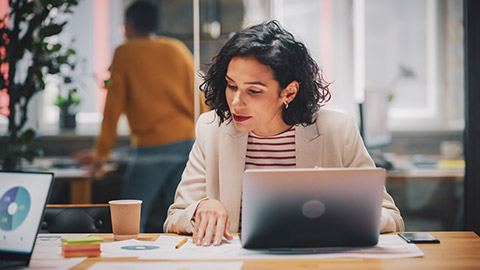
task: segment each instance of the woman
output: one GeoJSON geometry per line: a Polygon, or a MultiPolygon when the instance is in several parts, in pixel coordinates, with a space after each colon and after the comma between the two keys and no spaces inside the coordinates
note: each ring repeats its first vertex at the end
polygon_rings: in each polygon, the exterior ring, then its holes
{"type": "MultiPolygon", "coordinates": [[[[274,20],[251,27],[235,34],[224,46],[211,65],[200,88],[205,92],[206,102],[213,110],[202,115],[197,122],[195,142],[176,194],[175,202],[171,205],[164,227],[165,232],[193,233],[193,242],[198,245],[220,245],[223,236],[231,240],[230,232],[239,232],[243,170],[247,168],[278,168],[295,167],[299,168],[326,167],[375,167],[365,148],[353,118],[340,113],[321,108],[320,104],[327,102],[331,98],[327,83],[322,79],[318,67],[303,44],[297,41],[274,20]]],[[[385,190],[382,209],[381,232],[403,231],[405,225],[392,199],[385,190]]]]}

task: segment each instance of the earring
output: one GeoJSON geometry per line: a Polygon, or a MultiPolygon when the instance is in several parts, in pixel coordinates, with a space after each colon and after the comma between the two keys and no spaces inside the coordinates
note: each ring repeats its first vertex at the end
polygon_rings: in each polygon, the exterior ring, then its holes
{"type": "Polygon", "coordinates": [[[284,104],[285,106],[285,110],[288,109],[289,105],[289,104],[286,100],[284,104]]]}

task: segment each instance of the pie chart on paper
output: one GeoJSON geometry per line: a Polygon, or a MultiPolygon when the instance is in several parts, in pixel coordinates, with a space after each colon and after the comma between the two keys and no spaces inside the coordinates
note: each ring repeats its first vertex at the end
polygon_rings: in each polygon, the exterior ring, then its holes
{"type": "Polygon", "coordinates": [[[0,229],[7,231],[14,230],[23,223],[27,216],[30,208],[30,196],[27,190],[22,187],[18,186],[10,189],[1,196],[0,201],[0,229]]]}
{"type": "Polygon", "coordinates": [[[128,246],[125,246],[121,247],[122,249],[129,250],[149,250],[156,249],[160,248],[158,246],[146,245],[132,245],[128,246]]]}

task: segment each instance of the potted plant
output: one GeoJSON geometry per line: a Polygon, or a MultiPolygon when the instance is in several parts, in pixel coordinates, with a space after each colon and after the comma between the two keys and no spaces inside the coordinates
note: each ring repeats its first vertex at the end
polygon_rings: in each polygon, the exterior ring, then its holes
{"type": "Polygon", "coordinates": [[[76,127],[76,113],[75,108],[80,104],[81,100],[77,95],[77,89],[70,89],[66,96],[59,94],[55,101],[55,105],[59,107],[60,110],[59,125],[61,129],[72,129],[76,127]]]}
{"type": "Polygon", "coordinates": [[[31,150],[36,131],[26,128],[28,105],[33,95],[45,88],[45,75],[50,74],[62,74],[61,69],[65,66],[72,68],[76,65],[72,60],[75,51],[64,46],[51,38],[62,32],[67,22],[64,20],[65,16],[58,16],[58,14],[72,13],[72,8],[78,4],[78,0],[9,0],[9,9],[4,18],[0,18],[0,89],[6,89],[9,100],[8,112],[4,113],[8,118],[8,124],[7,133],[2,137],[0,153],[3,169],[10,170],[18,169],[19,162],[22,158],[33,159],[31,150]]]}

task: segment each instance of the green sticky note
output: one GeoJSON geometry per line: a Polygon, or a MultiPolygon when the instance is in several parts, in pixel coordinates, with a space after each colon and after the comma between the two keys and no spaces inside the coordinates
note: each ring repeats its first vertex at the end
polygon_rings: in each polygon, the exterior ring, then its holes
{"type": "Polygon", "coordinates": [[[89,236],[87,237],[70,237],[66,238],[62,237],[60,241],[64,244],[70,245],[81,244],[95,244],[103,242],[103,237],[95,236],[89,236]]]}

